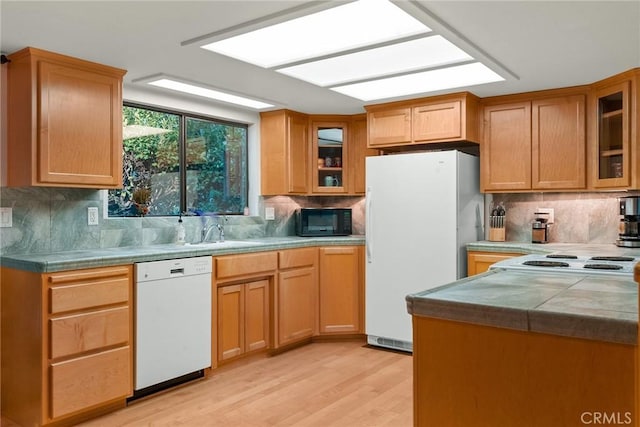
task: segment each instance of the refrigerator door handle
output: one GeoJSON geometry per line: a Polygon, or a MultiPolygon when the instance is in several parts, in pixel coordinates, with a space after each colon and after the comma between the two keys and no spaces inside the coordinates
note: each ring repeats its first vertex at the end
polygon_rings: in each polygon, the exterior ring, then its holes
{"type": "Polygon", "coordinates": [[[366,230],[365,239],[367,262],[372,263],[373,249],[373,222],[372,199],[372,192],[371,188],[367,188],[366,197],[366,205],[365,209],[366,219],[366,230]]]}

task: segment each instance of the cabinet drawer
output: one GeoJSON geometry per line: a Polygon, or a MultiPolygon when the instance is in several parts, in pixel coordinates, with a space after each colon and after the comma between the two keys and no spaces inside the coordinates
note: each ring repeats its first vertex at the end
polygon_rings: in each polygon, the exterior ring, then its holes
{"type": "Polygon", "coordinates": [[[129,346],[51,365],[51,404],[52,418],[58,417],[99,404],[130,395],[132,390],[131,379],[131,351],[129,346]]]}
{"type": "Polygon", "coordinates": [[[277,269],[277,252],[267,252],[265,253],[257,253],[241,255],[236,255],[214,258],[216,267],[215,270],[217,279],[226,278],[231,278],[237,276],[253,275],[265,272],[273,271],[277,269]]]}
{"type": "Polygon", "coordinates": [[[61,286],[54,286],[49,289],[50,295],[50,313],[57,313],[106,305],[127,302],[129,301],[129,277],[123,276],[114,276],[97,281],[87,282],[79,282],[61,286]]]}
{"type": "Polygon", "coordinates": [[[317,260],[317,248],[307,248],[303,249],[299,249],[279,251],[279,268],[283,269],[307,266],[310,266],[315,264],[317,260]]]}
{"type": "Polygon", "coordinates": [[[119,307],[100,311],[52,319],[50,321],[50,328],[51,358],[56,358],[118,344],[125,344],[129,342],[129,307],[119,307]]]}

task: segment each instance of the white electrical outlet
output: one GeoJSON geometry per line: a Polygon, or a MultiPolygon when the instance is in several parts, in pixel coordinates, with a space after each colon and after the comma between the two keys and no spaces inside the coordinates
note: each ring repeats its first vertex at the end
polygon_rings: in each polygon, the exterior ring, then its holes
{"type": "Polygon", "coordinates": [[[273,207],[265,207],[265,220],[274,220],[275,218],[275,208],[273,207]]]}
{"type": "Polygon", "coordinates": [[[88,207],[88,225],[98,225],[99,223],[98,212],[98,208],[96,207],[88,207]]]}
{"type": "Polygon", "coordinates": [[[0,208],[0,227],[12,227],[12,208],[8,207],[4,208],[0,208]]]}
{"type": "Polygon", "coordinates": [[[549,224],[553,224],[554,222],[554,208],[537,208],[536,212],[539,213],[547,213],[548,215],[548,222],[549,224]]]}

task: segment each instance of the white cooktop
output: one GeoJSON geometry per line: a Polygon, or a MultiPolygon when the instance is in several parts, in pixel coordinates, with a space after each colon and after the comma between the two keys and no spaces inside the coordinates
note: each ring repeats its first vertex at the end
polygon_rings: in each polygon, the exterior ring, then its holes
{"type": "Polygon", "coordinates": [[[489,269],[494,269],[498,268],[510,270],[523,271],[536,271],[570,273],[620,275],[633,276],[634,267],[636,263],[640,261],[640,257],[627,256],[597,255],[575,255],[568,253],[558,253],[554,254],[535,254],[512,258],[501,261],[492,265],[489,269]]]}

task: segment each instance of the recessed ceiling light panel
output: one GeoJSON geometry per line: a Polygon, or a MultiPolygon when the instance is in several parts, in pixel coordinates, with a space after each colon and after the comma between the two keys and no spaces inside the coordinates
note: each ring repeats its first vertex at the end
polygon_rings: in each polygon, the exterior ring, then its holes
{"type": "Polygon", "coordinates": [[[360,0],[257,30],[204,45],[203,48],[250,63],[267,68],[283,65],[371,45],[429,32],[431,29],[387,0],[360,0]]]}
{"type": "Polygon", "coordinates": [[[437,35],[399,43],[349,54],[279,69],[276,71],[320,86],[327,86],[391,75],[458,63],[472,60],[472,57],[441,36],[437,35]]]}
{"type": "Polygon", "coordinates": [[[147,83],[154,86],[199,96],[256,109],[263,109],[273,107],[274,105],[248,98],[196,85],[191,83],[187,83],[165,77],[149,81],[147,83]]]}
{"type": "Polygon", "coordinates": [[[365,101],[377,100],[455,88],[500,81],[505,79],[484,65],[476,62],[476,63],[462,65],[446,68],[370,81],[335,87],[331,90],[365,101]]]}

